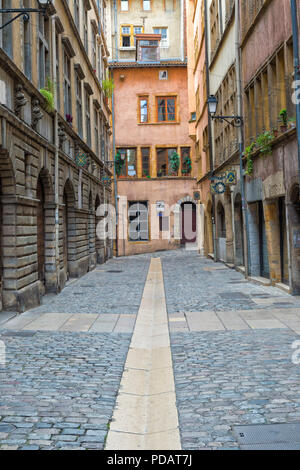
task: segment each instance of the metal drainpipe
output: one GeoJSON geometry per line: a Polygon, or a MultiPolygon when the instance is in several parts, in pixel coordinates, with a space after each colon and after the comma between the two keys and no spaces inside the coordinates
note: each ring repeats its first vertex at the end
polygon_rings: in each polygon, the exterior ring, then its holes
{"type": "MultiPolygon", "coordinates": [[[[248,209],[245,192],[245,180],[243,164],[244,140],[242,127],[238,127],[238,134],[239,152],[240,170],[241,193],[242,201],[242,206],[244,222],[244,238],[246,241],[245,263],[246,277],[251,276],[250,250],[249,225],[248,209]]],[[[236,67],[237,89],[237,110],[238,116],[242,116],[242,98],[241,75],[240,45],[240,0],[235,0],[235,12],[236,34],[235,40],[236,44],[235,51],[236,49],[236,67]]]]}
{"type": "Polygon", "coordinates": [[[118,45],[117,24],[117,5],[116,0],[114,0],[114,16],[115,30],[114,35],[115,33],[115,58],[117,62],[118,60],[118,45]]]}
{"type": "MultiPolygon", "coordinates": [[[[290,0],[291,6],[292,25],[293,35],[294,62],[295,76],[295,81],[298,81],[296,90],[299,90],[300,81],[300,71],[299,67],[300,63],[299,54],[299,39],[298,26],[297,7],[296,0],[290,0]]],[[[296,104],[296,111],[297,133],[298,157],[298,169],[299,189],[300,187],[300,102],[298,97],[296,104]]]]}
{"type": "MultiPolygon", "coordinates": [[[[205,30],[205,55],[206,71],[207,93],[207,99],[210,95],[210,86],[209,65],[208,42],[208,29],[207,12],[208,14],[207,0],[204,0],[204,4],[205,30]]],[[[213,239],[214,261],[217,262],[217,256],[216,235],[216,227],[215,200],[215,196],[216,195],[212,194],[212,219],[213,239]]],[[[208,116],[208,134],[209,138],[210,160],[210,173],[214,172],[213,171],[213,156],[212,135],[212,131],[211,120],[208,116]]]]}
{"type": "Polygon", "coordinates": [[[181,0],[181,13],[180,26],[181,44],[181,58],[182,62],[183,62],[185,58],[184,55],[184,0],[181,0]]]}

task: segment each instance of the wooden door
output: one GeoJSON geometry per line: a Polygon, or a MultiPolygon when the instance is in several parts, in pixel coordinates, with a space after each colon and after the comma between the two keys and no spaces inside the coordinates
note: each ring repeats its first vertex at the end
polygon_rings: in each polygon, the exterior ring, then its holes
{"type": "Polygon", "coordinates": [[[40,281],[45,285],[45,223],[44,202],[45,204],[43,186],[41,181],[39,178],[37,185],[37,198],[39,201],[37,209],[37,244],[38,266],[38,276],[40,281]]]}
{"type": "Polygon", "coordinates": [[[195,243],[197,238],[196,233],[196,205],[192,203],[185,203],[180,207],[182,208],[181,213],[181,217],[182,235],[181,244],[191,243],[195,243]]]}
{"type": "Polygon", "coordinates": [[[68,265],[68,202],[66,194],[64,194],[63,202],[64,206],[63,211],[63,253],[64,269],[66,273],[67,277],[67,279],[69,278],[68,265]]]}

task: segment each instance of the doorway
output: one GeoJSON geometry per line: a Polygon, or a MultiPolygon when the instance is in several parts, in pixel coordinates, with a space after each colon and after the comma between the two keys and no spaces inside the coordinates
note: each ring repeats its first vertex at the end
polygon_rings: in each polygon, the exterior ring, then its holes
{"type": "Polygon", "coordinates": [[[279,218],[280,240],[280,248],[281,270],[281,279],[284,284],[289,285],[289,272],[288,249],[287,232],[286,213],[286,209],[285,198],[281,197],[278,201],[279,218]]]}
{"type": "Polygon", "coordinates": [[[181,245],[185,245],[188,243],[195,243],[197,240],[197,226],[196,205],[190,202],[186,202],[181,204],[181,226],[182,230],[181,239],[181,245]]]}
{"type": "Polygon", "coordinates": [[[43,185],[40,177],[37,183],[37,198],[39,201],[37,208],[37,245],[38,267],[38,274],[39,282],[40,280],[44,286],[45,284],[45,193],[43,185]]]}

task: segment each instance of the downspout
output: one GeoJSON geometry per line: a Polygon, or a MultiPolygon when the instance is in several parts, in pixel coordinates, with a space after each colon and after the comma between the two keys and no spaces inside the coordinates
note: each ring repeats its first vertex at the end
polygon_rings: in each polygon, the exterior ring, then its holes
{"type": "MultiPolygon", "coordinates": [[[[246,249],[245,252],[245,274],[247,278],[251,274],[250,251],[249,224],[248,210],[245,191],[245,179],[243,163],[244,141],[243,128],[239,126],[238,131],[239,157],[240,165],[240,177],[241,189],[242,207],[244,223],[244,237],[246,249]]],[[[236,28],[235,32],[236,36],[235,40],[236,42],[236,68],[237,90],[237,110],[238,116],[242,116],[243,109],[242,108],[242,97],[241,74],[240,45],[240,0],[235,0],[235,20],[236,28]]]]}
{"type": "MultiPolygon", "coordinates": [[[[293,40],[294,60],[295,78],[294,78],[296,85],[296,90],[299,90],[300,84],[300,72],[299,65],[300,67],[299,50],[299,37],[298,28],[297,7],[296,0],[290,0],[291,4],[292,27],[293,33],[293,40]]],[[[296,112],[297,134],[298,158],[298,171],[299,189],[300,187],[300,101],[297,93],[296,106],[296,112]]]]}
{"type": "MultiPolygon", "coordinates": [[[[59,153],[58,130],[58,97],[56,92],[55,94],[55,104],[54,127],[54,135],[53,137],[55,149],[55,176],[54,180],[55,196],[55,253],[56,267],[57,291],[60,291],[59,278],[60,263],[59,250],[59,153]]],[[[52,16],[52,73],[54,84],[60,78],[56,76],[56,33],[55,20],[52,16]]]]}
{"type": "Polygon", "coordinates": [[[180,26],[181,44],[181,59],[183,63],[185,59],[184,50],[184,29],[184,0],[180,0],[181,8],[181,13],[180,26]]]}
{"type": "Polygon", "coordinates": [[[115,37],[115,60],[118,61],[118,43],[117,26],[117,19],[118,21],[117,12],[117,4],[116,0],[114,0],[114,19],[115,29],[114,33],[115,37]]]}
{"type": "MultiPolygon", "coordinates": [[[[207,4],[207,0],[204,0],[204,6],[205,28],[205,55],[206,71],[207,93],[207,100],[210,95],[210,87],[209,64],[208,39],[208,26],[207,15],[208,11],[207,4]]],[[[214,261],[217,262],[217,256],[216,235],[216,225],[215,202],[215,196],[216,195],[212,194],[212,221],[213,241],[214,261]]],[[[208,116],[208,133],[210,156],[210,175],[213,171],[213,154],[212,135],[212,131],[211,120],[208,116]]]]}

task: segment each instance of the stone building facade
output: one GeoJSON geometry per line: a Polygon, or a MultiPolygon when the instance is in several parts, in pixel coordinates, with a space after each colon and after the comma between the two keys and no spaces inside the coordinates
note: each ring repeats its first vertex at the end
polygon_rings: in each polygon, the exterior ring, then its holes
{"type": "MultiPolygon", "coordinates": [[[[61,291],[69,278],[81,276],[111,256],[111,241],[106,237],[100,240],[96,232],[97,226],[103,212],[96,211],[100,204],[111,202],[110,167],[106,162],[110,159],[110,108],[102,89],[102,82],[107,75],[108,52],[106,43],[105,18],[105,1],[96,2],[92,0],[70,2],[61,0],[53,2],[46,15],[32,13],[28,22],[19,18],[0,32],[0,123],[1,245],[1,277],[0,306],[4,309],[23,311],[39,304],[44,293],[61,291]]],[[[37,8],[39,2],[23,0],[23,7],[37,8]]],[[[9,7],[20,8],[20,0],[12,0],[9,7]]],[[[3,14],[1,19],[3,25],[10,18],[10,14],[3,14]]],[[[9,6],[3,1],[2,7],[9,6]]]]}
{"type": "Polygon", "coordinates": [[[265,278],[267,282],[274,284],[292,293],[300,293],[299,239],[299,177],[296,126],[296,109],[292,101],[294,69],[293,54],[293,43],[290,0],[261,1],[252,6],[246,1],[241,1],[241,44],[243,71],[246,154],[245,163],[248,174],[246,178],[246,192],[249,216],[250,260],[251,275],[265,278]],[[260,41],[263,33],[264,41],[260,41]]]}

